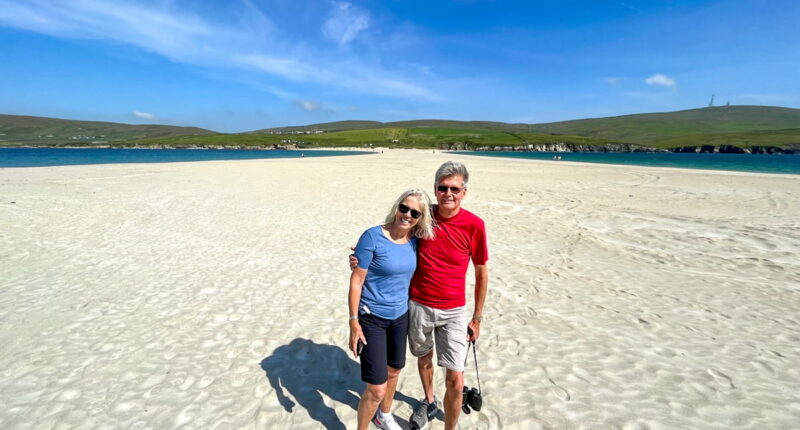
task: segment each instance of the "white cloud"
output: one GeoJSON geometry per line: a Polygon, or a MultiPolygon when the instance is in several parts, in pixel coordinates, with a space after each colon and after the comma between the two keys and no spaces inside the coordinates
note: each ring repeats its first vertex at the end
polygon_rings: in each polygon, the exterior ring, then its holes
{"type": "Polygon", "coordinates": [[[321,29],[323,34],[329,39],[335,42],[340,46],[346,45],[355,39],[359,33],[369,27],[369,14],[347,2],[333,2],[333,9],[330,17],[326,20],[321,29]]]}
{"type": "MultiPolygon", "coordinates": [[[[327,52],[287,38],[280,38],[281,32],[273,30],[276,24],[263,13],[253,14],[253,2],[244,2],[247,19],[222,25],[217,17],[206,18],[169,2],[159,5],[150,2],[114,0],[79,0],[64,2],[45,0],[0,0],[0,26],[7,26],[63,38],[106,40],[128,45],[163,56],[175,62],[216,69],[237,69],[278,77],[288,81],[310,83],[366,94],[431,101],[440,99],[436,93],[394,71],[343,54],[331,55],[327,52]]],[[[333,3],[334,11],[322,27],[325,34],[341,46],[351,42],[358,34],[369,26],[369,14],[347,3],[333,3]]],[[[271,85],[273,95],[289,94],[271,85]]]]}
{"type": "Polygon", "coordinates": [[[137,111],[133,111],[135,112],[132,112],[132,115],[137,118],[152,121],[157,121],[157,117],[151,113],[137,111]]]}
{"type": "Polygon", "coordinates": [[[304,110],[310,112],[317,111],[321,108],[321,104],[319,102],[312,100],[295,100],[295,104],[304,110]]]}
{"type": "Polygon", "coordinates": [[[606,83],[613,86],[618,85],[621,81],[623,79],[616,77],[609,77],[605,79],[606,83]]]}
{"type": "Polygon", "coordinates": [[[649,77],[645,81],[648,85],[652,85],[663,86],[675,89],[677,84],[674,79],[663,74],[658,73],[649,77]]]}

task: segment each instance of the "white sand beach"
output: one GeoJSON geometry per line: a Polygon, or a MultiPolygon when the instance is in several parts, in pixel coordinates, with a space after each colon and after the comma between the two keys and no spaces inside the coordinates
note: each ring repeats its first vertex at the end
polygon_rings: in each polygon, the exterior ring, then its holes
{"type": "MultiPolygon", "coordinates": [[[[357,363],[347,351],[348,248],[364,229],[380,223],[396,195],[412,185],[432,190],[434,169],[449,158],[465,162],[473,175],[464,206],[484,218],[490,238],[489,293],[478,353],[485,399],[483,411],[461,416],[461,429],[800,429],[800,176],[720,172],[478,157],[410,150],[388,150],[381,154],[346,157],[0,169],[0,429],[353,429],[361,386],[357,363]]],[[[411,354],[393,408],[404,423],[422,392],[411,354]]],[[[443,396],[443,372],[437,372],[437,395],[443,396]]],[[[466,384],[476,385],[471,357],[466,384]]]]}

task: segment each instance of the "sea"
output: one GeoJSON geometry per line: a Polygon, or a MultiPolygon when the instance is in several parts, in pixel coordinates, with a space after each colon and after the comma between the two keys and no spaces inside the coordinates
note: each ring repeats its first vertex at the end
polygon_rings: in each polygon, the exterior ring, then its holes
{"type": "MultiPolygon", "coordinates": [[[[373,153],[366,151],[306,150],[244,150],[190,149],[130,149],[94,148],[0,148],[0,168],[100,164],[185,162],[190,161],[231,160],[341,156],[373,153]]],[[[561,156],[561,161],[684,168],[769,173],[800,174],[800,155],[724,154],[692,153],[646,153],[534,152],[504,152],[498,151],[480,152],[458,151],[459,154],[558,161],[552,160],[557,156],[561,156]]]]}
{"type": "Polygon", "coordinates": [[[738,171],[747,172],[791,174],[800,174],[800,155],[737,154],[701,153],[643,153],[639,152],[627,153],[614,152],[604,153],[580,152],[508,152],[496,151],[478,152],[458,151],[459,154],[528,159],[551,160],[555,162],[554,157],[561,157],[560,161],[626,165],[650,166],[695,169],[738,171]]]}
{"type": "Polygon", "coordinates": [[[158,163],[219,160],[236,160],[338,156],[368,154],[372,152],[355,151],[315,150],[252,150],[198,149],[125,149],[103,148],[0,148],[0,168],[17,167],[33,167],[102,164],[137,163],[158,163]]]}

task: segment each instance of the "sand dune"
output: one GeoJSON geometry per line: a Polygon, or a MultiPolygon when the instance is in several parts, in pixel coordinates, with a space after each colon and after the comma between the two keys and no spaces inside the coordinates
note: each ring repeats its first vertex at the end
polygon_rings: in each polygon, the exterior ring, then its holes
{"type": "MultiPolygon", "coordinates": [[[[359,392],[358,365],[346,351],[347,249],[364,229],[380,222],[394,197],[412,185],[431,189],[436,166],[450,158],[466,162],[473,174],[465,206],[486,219],[490,244],[490,289],[483,332],[478,348],[485,399],[482,412],[461,417],[461,428],[555,429],[796,428],[800,422],[800,259],[800,176],[714,172],[472,157],[420,151],[387,151],[383,154],[328,158],[0,169],[0,414],[0,428],[225,429],[229,428],[328,429],[353,428],[359,392]]],[[[405,421],[421,391],[412,359],[400,382],[394,412],[405,421]]],[[[474,372],[467,370],[467,385],[475,385],[474,372]]],[[[437,389],[442,396],[442,373],[437,372],[437,389]]]]}

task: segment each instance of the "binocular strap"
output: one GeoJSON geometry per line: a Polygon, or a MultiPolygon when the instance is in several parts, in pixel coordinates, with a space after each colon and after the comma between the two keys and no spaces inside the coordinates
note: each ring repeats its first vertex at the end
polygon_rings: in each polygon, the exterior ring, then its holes
{"type": "MultiPolygon", "coordinates": [[[[478,384],[478,391],[482,393],[478,368],[476,349],[477,351],[476,341],[471,341],[473,342],[468,342],[468,350],[469,352],[470,344],[472,347],[475,367],[477,380],[478,384]]],[[[466,368],[466,366],[468,359],[468,352],[465,358],[465,362],[464,365],[466,368]]]]}

